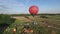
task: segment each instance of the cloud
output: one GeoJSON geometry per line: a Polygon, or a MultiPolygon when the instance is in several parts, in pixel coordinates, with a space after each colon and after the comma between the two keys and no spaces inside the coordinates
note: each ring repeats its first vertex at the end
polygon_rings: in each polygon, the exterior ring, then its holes
{"type": "Polygon", "coordinates": [[[6,14],[4,13],[13,14],[15,13],[16,14],[24,12],[22,11],[25,10],[25,4],[22,2],[18,2],[14,0],[0,0],[1,4],[0,2],[0,6],[1,8],[0,9],[3,9],[1,10],[0,11],[0,13],[3,13],[6,14]]]}
{"type": "Polygon", "coordinates": [[[0,13],[6,12],[9,8],[7,6],[3,5],[0,4],[0,13]]]}
{"type": "Polygon", "coordinates": [[[32,0],[26,0],[26,2],[30,2],[32,0]]]}
{"type": "Polygon", "coordinates": [[[24,3],[20,3],[20,6],[23,7],[25,6],[24,3]]]}
{"type": "Polygon", "coordinates": [[[0,5],[0,10],[1,8],[6,9],[10,9],[8,7],[4,5],[0,5]]]}
{"type": "Polygon", "coordinates": [[[14,2],[13,6],[20,7],[24,7],[26,5],[23,3],[15,4],[14,2]]]}
{"type": "Polygon", "coordinates": [[[1,3],[0,4],[2,4],[8,6],[15,6],[20,7],[24,7],[26,5],[22,2],[20,2],[20,3],[15,0],[0,0],[0,2],[3,2],[1,3]]]}

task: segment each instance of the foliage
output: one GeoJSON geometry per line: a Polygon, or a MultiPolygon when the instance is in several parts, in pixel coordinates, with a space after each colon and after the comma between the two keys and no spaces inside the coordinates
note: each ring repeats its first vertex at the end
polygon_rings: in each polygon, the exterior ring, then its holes
{"type": "Polygon", "coordinates": [[[0,14],[0,24],[6,24],[4,23],[9,24],[10,24],[14,22],[15,20],[15,18],[11,18],[11,16],[6,14],[0,14]]]}

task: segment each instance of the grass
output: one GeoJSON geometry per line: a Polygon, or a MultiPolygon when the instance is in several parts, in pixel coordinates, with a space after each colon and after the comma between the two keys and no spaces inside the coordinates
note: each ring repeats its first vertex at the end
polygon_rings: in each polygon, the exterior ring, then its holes
{"type": "MultiPolygon", "coordinates": [[[[47,16],[48,18],[41,18],[40,15],[36,16],[35,19],[38,23],[39,24],[39,27],[37,27],[37,30],[40,31],[40,33],[43,33],[43,34],[49,34],[49,33],[52,33],[50,32],[52,30],[57,33],[60,34],[59,31],[60,29],[55,29],[55,28],[48,28],[48,27],[45,27],[45,25],[43,25],[42,21],[47,21],[49,25],[50,24],[50,25],[58,28],[58,26],[60,26],[60,25],[57,24],[60,24],[60,15],[54,15],[54,16],[51,16],[51,15],[44,15],[47,16]],[[55,25],[57,25],[55,26],[55,25]]],[[[21,31],[23,27],[24,24],[29,23],[31,24],[30,20],[22,16],[22,17],[20,16],[18,18],[17,17],[15,23],[14,23],[10,25],[10,31],[8,32],[5,31],[3,34],[13,34],[13,30],[15,25],[17,25],[17,34],[20,34],[21,31]]],[[[33,19],[33,17],[32,16],[28,16],[30,19],[33,19]]],[[[29,25],[33,27],[33,25],[29,25]]],[[[60,27],[59,28],[60,28],[60,27]]]]}

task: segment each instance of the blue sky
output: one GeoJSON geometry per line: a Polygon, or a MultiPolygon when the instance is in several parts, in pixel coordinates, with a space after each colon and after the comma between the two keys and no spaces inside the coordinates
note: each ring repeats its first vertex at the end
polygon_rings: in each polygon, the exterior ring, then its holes
{"type": "Polygon", "coordinates": [[[33,5],[35,5],[39,7],[39,13],[60,13],[60,0],[0,0],[0,13],[13,14],[25,14],[29,13],[29,7],[33,5]]]}

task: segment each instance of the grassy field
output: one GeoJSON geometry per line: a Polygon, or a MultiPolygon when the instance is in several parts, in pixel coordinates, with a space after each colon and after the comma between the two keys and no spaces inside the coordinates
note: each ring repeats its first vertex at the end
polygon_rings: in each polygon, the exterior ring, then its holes
{"type": "Polygon", "coordinates": [[[25,24],[29,23],[31,28],[35,31],[35,29],[36,31],[37,29],[36,34],[60,34],[59,30],[60,32],[60,15],[38,15],[33,18],[32,16],[12,16],[17,19],[16,20],[12,25],[11,23],[10,28],[8,28],[5,30],[4,30],[3,34],[13,34],[13,30],[15,25],[17,26],[17,34],[20,34],[22,29],[24,25],[25,24]],[[33,24],[32,26],[33,21],[37,21],[36,22],[39,24],[35,26],[33,24]],[[32,28],[35,27],[36,27],[36,29],[32,28]],[[43,16],[45,17],[40,17],[43,16]],[[33,19],[34,19],[35,20],[33,20],[33,19]],[[40,31],[40,32],[39,33],[39,31],[40,31]]]}

